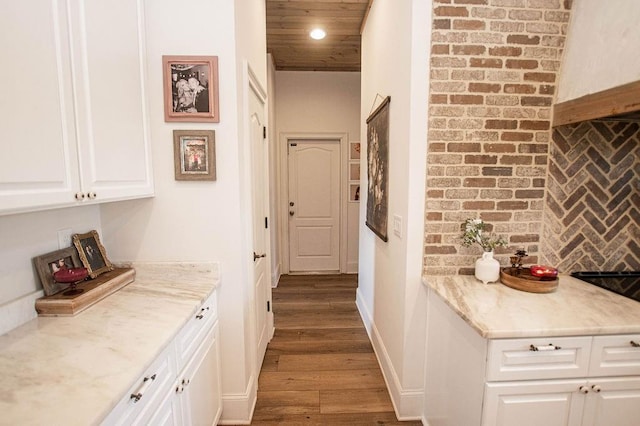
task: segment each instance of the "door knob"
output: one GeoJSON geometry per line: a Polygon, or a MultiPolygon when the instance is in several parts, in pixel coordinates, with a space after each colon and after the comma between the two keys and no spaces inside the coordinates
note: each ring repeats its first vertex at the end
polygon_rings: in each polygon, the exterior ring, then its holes
{"type": "Polygon", "coordinates": [[[266,257],[266,253],[263,253],[259,255],[254,252],[253,253],[253,259],[254,261],[260,258],[264,258],[266,257]]]}
{"type": "Polygon", "coordinates": [[[292,216],[294,216],[294,211],[289,211],[289,215],[292,216]]]}

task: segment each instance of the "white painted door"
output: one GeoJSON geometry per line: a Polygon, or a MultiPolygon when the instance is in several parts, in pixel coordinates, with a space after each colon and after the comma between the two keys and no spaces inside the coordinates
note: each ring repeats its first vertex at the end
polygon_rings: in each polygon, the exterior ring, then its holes
{"type": "Polygon", "coordinates": [[[319,141],[298,140],[289,142],[288,150],[289,190],[289,271],[294,272],[338,272],[340,268],[340,152],[340,142],[336,140],[319,141]]]}
{"type": "Polygon", "coordinates": [[[588,384],[589,392],[585,409],[583,424],[585,426],[635,426],[640,424],[640,377],[634,377],[590,379],[588,384]]]}
{"type": "Polygon", "coordinates": [[[579,388],[586,385],[586,380],[550,380],[546,381],[531,381],[490,383],[485,386],[485,391],[482,426],[536,426],[540,425],[551,426],[580,426],[585,399],[585,394],[579,392],[579,388]]]}
{"type": "Polygon", "coordinates": [[[265,116],[263,99],[255,92],[253,88],[249,88],[250,128],[250,137],[252,156],[252,178],[253,192],[252,196],[253,212],[253,244],[256,332],[257,342],[257,367],[260,368],[271,333],[273,321],[273,316],[270,310],[271,290],[269,279],[269,259],[267,259],[268,235],[267,222],[268,214],[267,191],[269,179],[267,166],[268,162],[268,153],[267,144],[264,136],[265,116]]]}

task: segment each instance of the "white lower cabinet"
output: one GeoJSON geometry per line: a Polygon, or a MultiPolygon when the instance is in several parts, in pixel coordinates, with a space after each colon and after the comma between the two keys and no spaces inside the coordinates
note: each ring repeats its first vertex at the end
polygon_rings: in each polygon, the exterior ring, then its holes
{"type": "Polygon", "coordinates": [[[209,426],[217,424],[221,414],[222,405],[219,358],[219,347],[216,292],[214,292],[203,304],[170,344],[152,364],[141,378],[102,423],[102,425],[179,425],[209,426]]]}
{"type": "Polygon", "coordinates": [[[430,295],[425,382],[425,417],[429,426],[535,426],[636,426],[640,424],[640,335],[621,335],[496,339],[485,339],[456,314],[437,296],[430,295]]]}

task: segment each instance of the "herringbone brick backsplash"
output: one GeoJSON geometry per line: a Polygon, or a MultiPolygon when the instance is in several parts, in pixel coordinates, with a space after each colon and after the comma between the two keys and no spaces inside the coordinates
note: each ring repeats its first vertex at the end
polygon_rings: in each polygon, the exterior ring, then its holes
{"type": "Polygon", "coordinates": [[[543,263],[556,266],[563,272],[582,270],[640,270],[640,125],[636,123],[607,121],[594,121],[558,127],[553,132],[547,180],[543,238],[541,246],[543,263]]]}

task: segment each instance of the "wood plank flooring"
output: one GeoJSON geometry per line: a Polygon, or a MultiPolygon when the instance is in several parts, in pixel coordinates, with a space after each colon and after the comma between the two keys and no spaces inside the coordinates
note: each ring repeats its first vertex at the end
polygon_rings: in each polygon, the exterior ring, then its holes
{"type": "Polygon", "coordinates": [[[357,275],[334,275],[290,276],[282,276],[277,288],[273,290],[273,307],[276,332],[268,347],[259,378],[258,398],[251,425],[392,425],[415,426],[422,422],[399,422],[395,415],[388,392],[376,358],[355,304],[357,275]]]}

